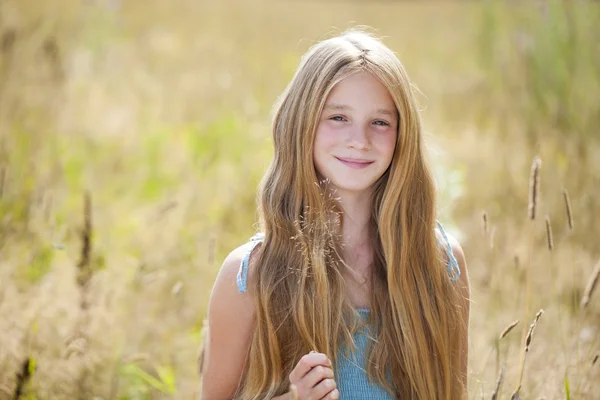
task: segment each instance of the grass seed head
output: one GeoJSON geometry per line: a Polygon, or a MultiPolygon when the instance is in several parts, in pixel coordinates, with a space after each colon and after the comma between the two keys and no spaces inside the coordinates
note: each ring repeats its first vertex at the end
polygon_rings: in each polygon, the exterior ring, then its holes
{"type": "Polygon", "coordinates": [[[541,159],[537,155],[533,161],[531,168],[530,179],[529,201],[528,214],[530,220],[534,220],[536,215],[536,211],[539,198],[539,182],[540,178],[539,175],[539,171],[541,167],[541,159]]]}

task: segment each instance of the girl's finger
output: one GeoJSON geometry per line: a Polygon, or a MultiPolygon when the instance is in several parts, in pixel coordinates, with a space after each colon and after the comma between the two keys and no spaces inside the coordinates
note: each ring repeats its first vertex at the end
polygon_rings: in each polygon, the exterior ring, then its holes
{"type": "Polygon", "coordinates": [[[318,385],[313,388],[312,396],[313,394],[314,398],[320,399],[328,395],[336,389],[336,382],[332,379],[326,379],[317,384],[318,385]]]}
{"type": "Polygon", "coordinates": [[[336,387],[336,389],[332,391],[321,399],[322,400],[335,400],[339,398],[339,391],[336,387]]]}
{"type": "Polygon", "coordinates": [[[326,367],[330,367],[331,363],[325,354],[319,353],[310,353],[303,356],[297,364],[293,371],[289,376],[290,380],[290,383],[297,383],[301,379],[314,367],[318,365],[322,365],[326,367]]]}
{"type": "Polygon", "coordinates": [[[319,365],[314,367],[306,374],[304,378],[302,378],[303,383],[306,387],[313,388],[323,380],[328,378],[333,379],[334,377],[333,369],[319,365]]]}

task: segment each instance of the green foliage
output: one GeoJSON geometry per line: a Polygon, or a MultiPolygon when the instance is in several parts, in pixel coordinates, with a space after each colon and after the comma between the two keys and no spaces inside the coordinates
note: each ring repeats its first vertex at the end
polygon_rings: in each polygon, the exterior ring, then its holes
{"type": "Polygon", "coordinates": [[[29,392],[25,394],[20,396],[18,400],[38,400],[38,398],[35,393],[31,392],[29,392]]]}
{"type": "Polygon", "coordinates": [[[191,158],[195,165],[200,167],[202,172],[208,169],[223,157],[227,157],[232,163],[238,163],[248,141],[247,132],[242,131],[242,127],[246,125],[238,116],[229,113],[225,113],[215,118],[205,126],[200,128],[192,126],[182,128],[182,133],[191,158]]]}
{"type": "Polygon", "coordinates": [[[91,267],[92,271],[96,272],[99,271],[106,269],[106,258],[104,254],[97,254],[95,253],[92,257],[91,263],[91,267]]]}
{"type": "Polygon", "coordinates": [[[35,371],[37,366],[37,362],[35,358],[33,357],[29,357],[28,369],[28,373],[31,375],[33,375],[35,371]]]}
{"type": "Polygon", "coordinates": [[[86,164],[86,154],[83,152],[79,152],[81,153],[66,154],[66,158],[63,154],[63,165],[64,177],[67,183],[68,187],[72,189],[75,192],[80,191],[82,184],[82,180],[83,174],[85,170],[86,164]]]}
{"type": "Polygon", "coordinates": [[[600,11],[597,6],[588,2],[571,2],[559,0],[552,0],[544,2],[529,2],[518,6],[489,0],[483,9],[479,39],[479,60],[489,79],[488,84],[494,91],[486,93],[486,101],[481,112],[489,112],[491,104],[496,112],[513,121],[520,121],[530,137],[530,145],[535,145],[537,140],[548,139],[548,132],[557,131],[561,135],[569,135],[569,140],[578,140],[582,143],[590,139],[600,139],[596,128],[600,120],[600,104],[594,94],[600,92],[600,56],[598,56],[597,41],[600,36],[600,11]]]}
{"type": "Polygon", "coordinates": [[[150,399],[153,391],[157,391],[163,394],[170,395],[174,395],[176,391],[175,374],[173,369],[169,366],[160,366],[156,368],[156,373],[159,377],[156,377],[147,372],[135,363],[129,363],[121,366],[120,374],[124,381],[126,386],[124,390],[124,394],[121,399],[135,400],[150,399]]]}
{"type": "Polygon", "coordinates": [[[39,247],[35,247],[33,251],[31,260],[28,266],[25,267],[27,280],[34,284],[38,282],[50,271],[55,254],[56,251],[52,245],[40,245],[39,247]]]}

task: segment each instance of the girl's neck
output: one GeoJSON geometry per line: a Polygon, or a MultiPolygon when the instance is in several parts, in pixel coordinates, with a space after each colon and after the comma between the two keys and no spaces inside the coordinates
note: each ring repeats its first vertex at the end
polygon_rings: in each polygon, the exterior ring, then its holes
{"type": "Polygon", "coordinates": [[[370,233],[369,224],[371,217],[371,197],[369,193],[363,193],[359,194],[351,193],[338,193],[338,198],[343,211],[342,240],[343,238],[345,252],[349,253],[353,253],[366,251],[370,251],[370,233]]]}
{"type": "Polygon", "coordinates": [[[368,308],[370,303],[372,264],[373,251],[371,242],[369,225],[372,211],[371,194],[349,194],[343,193],[338,195],[338,200],[343,211],[342,242],[341,255],[347,267],[342,274],[346,277],[348,301],[356,308],[368,308]]]}

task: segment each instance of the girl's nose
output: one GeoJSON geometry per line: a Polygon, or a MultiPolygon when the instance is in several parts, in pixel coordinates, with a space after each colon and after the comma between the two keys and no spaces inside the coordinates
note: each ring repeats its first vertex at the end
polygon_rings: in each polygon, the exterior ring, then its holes
{"type": "Polygon", "coordinates": [[[354,148],[358,150],[369,150],[370,146],[369,138],[366,129],[362,125],[352,126],[347,139],[348,147],[354,148]]]}

